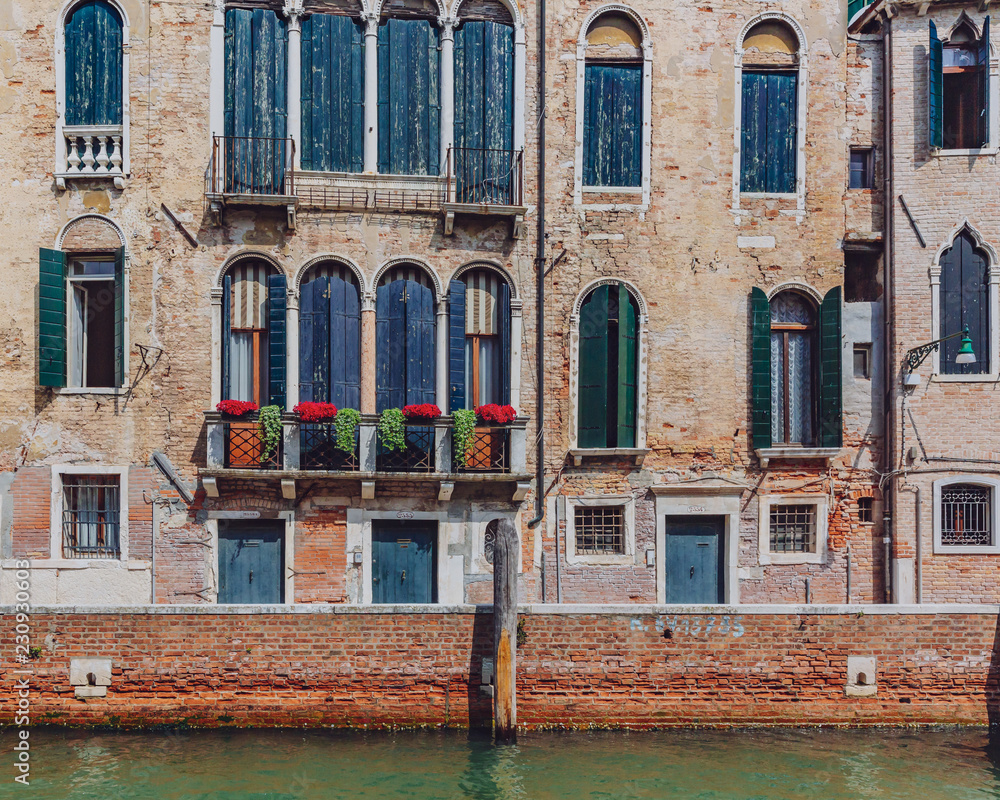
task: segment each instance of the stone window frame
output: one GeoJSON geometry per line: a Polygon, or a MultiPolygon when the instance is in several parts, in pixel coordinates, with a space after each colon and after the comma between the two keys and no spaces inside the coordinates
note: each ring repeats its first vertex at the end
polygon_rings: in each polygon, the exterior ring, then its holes
{"type": "Polygon", "coordinates": [[[219,575],[219,521],[247,521],[257,519],[278,519],[284,523],[284,602],[278,605],[290,606],[295,604],[295,528],[296,512],[292,510],[279,511],[272,513],[271,509],[262,509],[259,517],[243,516],[248,512],[240,509],[211,509],[206,512],[205,526],[210,536],[209,547],[205,547],[204,564],[206,582],[211,581],[211,585],[205,589],[205,598],[208,603],[218,605],[219,575]]]}
{"type": "Polygon", "coordinates": [[[586,495],[588,496],[567,497],[566,504],[565,527],[566,563],[572,565],[615,566],[634,566],[636,562],[635,540],[636,536],[635,507],[635,497],[631,495],[586,495]],[[576,548],[575,513],[577,507],[608,507],[611,506],[623,506],[624,537],[623,538],[624,552],[619,554],[577,554],[576,548]]]}
{"type": "Polygon", "coordinates": [[[628,5],[612,3],[602,5],[590,12],[584,20],[577,39],[576,58],[576,104],[574,172],[574,205],[592,211],[630,211],[643,213],[650,208],[651,182],[651,128],[652,106],[651,78],[652,72],[652,44],[648,27],[643,17],[628,5]],[[642,36],[643,69],[642,84],[642,131],[641,182],[640,187],[617,188],[613,187],[584,187],[583,182],[583,160],[585,73],[588,30],[599,17],[609,13],[621,14],[630,18],[637,26],[642,36]],[[638,202],[594,203],[584,203],[584,195],[589,191],[608,194],[619,193],[625,198],[637,195],[638,202]]]}
{"type": "MultiPolygon", "coordinates": [[[[58,188],[65,189],[66,139],[64,133],[66,105],[66,63],[65,29],[68,18],[75,8],[86,0],[66,0],[60,10],[54,38],[54,63],[56,99],[55,148],[54,174],[58,188]]],[[[130,174],[130,32],[131,22],[124,5],[118,0],[103,0],[115,9],[122,19],[122,107],[121,176],[114,176],[89,173],[75,177],[79,179],[96,180],[114,180],[116,188],[124,190],[124,181],[130,174]]]]}
{"type": "Polygon", "coordinates": [[[936,252],[928,273],[931,298],[931,324],[928,340],[939,338],[941,319],[940,298],[941,258],[954,244],[959,235],[964,231],[971,236],[977,249],[984,251],[988,257],[990,328],[990,368],[987,372],[974,374],[942,374],[940,370],[940,348],[931,353],[931,379],[936,382],[994,383],[1000,380],[1000,324],[997,319],[1000,308],[1000,262],[996,251],[968,219],[964,218],[947,236],[936,252]]]}
{"type": "Polygon", "coordinates": [[[738,215],[749,214],[746,209],[741,208],[741,197],[795,199],[796,210],[783,210],[778,213],[800,217],[805,215],[806,173],[806,147],[808,99],[807,95],[808,79],[808,41],[802,27],[791,15],[778,11],[770,11],[755,15],[745,24],[739,36],[734,54],[734,148],[732,182],[732,212],[738,215]],[[775,21],[787,25],[798,40],[797,64],[796,165],[796,191],[792,193],[751,193],[741,192],[740,181],[741,176],[742,122],[742,85],[744,49],[743,44],[748,33],[757,25],[767,21],[775,21]]]}
{"type": "Polygon", "coordinates": [[[1000,479],[976,474],[951,475],[933,482],[933,553],[948,555],[969,554],[1000,554],[1000,479]],[[989,546],[946,545],[941,542],[941,530],[942,492],[944,488],[956,484],[965,484],[988,488],[991,490],[991,501],[990,515],[992,527],[993,544],[989,546]]]}
{"type": "Polygon", "coordinates": [[[50,557],[46,561],[48,566],[57,566],[61,569],[110,568],[119,569],[121,565],[129,563],[129,466],[121,466],[90,464],[61,464],[52,466],[51,475],[50,506],[50,557]],[[117,476],[119,480],[119,554],[117,558],[96,558],[80,557],[66,558],[63,554],[63,544],[62,517],[64,508],[63,479],[67,475],[117,476]]]}
{"type": "Polygon", "coordinates": [[[829,498],[826,494],[806,493],[797,494],[775,494],[761,495],[759,499],[758,538],[758,560],[760,565],[822,564],[826,562],[828,543],[829,498]],[[770,547],[770,512],[772,507],[781,505],[812,505],[816,507],[816,548],[814,552],[803,553],[771,552],[770,547]]]}

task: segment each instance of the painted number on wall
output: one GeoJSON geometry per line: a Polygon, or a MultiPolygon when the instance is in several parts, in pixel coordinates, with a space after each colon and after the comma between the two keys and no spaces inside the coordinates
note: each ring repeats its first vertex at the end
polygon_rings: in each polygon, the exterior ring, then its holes
{"type": "MultiPolygon", "coordinates": [[[[663,618],[657,618],[654,625],[656,631],[662,634],[668,625],[671,631],[675,634],[683,633],[688,635],[699,636],[717,635],[738,638],[744,635],[745,629],[742,623],[742,616],[723,615],[719,616],[702,616],[687,615],[670,617],[666,622],[663,618]]],[[[632,618],[630,622],[630,629],[634,631],[648,631],[650,626],[644,623],[642,618],[632,618]]]]}
{"type": "Polygon", "coordinates": [[[688,505],[688,513],[694,514],[699,513],[705,513],[707,509],[703,506],[697,505],[688,505]]]}

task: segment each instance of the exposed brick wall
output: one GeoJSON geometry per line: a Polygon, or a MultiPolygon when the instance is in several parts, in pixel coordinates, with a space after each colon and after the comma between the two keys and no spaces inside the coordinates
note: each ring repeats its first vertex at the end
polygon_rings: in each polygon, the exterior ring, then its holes
{"type": "Polygon", "coordinates": [[[14,510],[12,531],[13,545],[13,555],[20,556],[50,557],[51,543],[50,539],[52,475],[50,467],[21,467],[16,473],[11,489],[14,510]]]}
{"type": "MultiPolygon", "coordinates": [[[[919,614],[837,613],[652,614],[647,607],[634,614],[548,613],[535,607],[522,614],[527,640],[518,652],[518,712],[522,726],[656,726],[735,723],[820,724],[986,723],[997,718],[998,685],[996,613],[949,612],[919,614]],[[878,694],[867,698],[845,697],[847,656],[875,656],[878,694]]],[[[29,664],[34,720],[66,724],[185,722],[192,724],[331,725],[489,725],[490,701],[480,691],[482,659],[491,652],[492,614],[469,609],[458,613],[409,613],[399,609],[378,613],[194,614],[36,613],[31,616],[32,640],[42,646],[43,656],[29,664]],[[67,679],[71,657],[111,657],[113,680],[106,699],[77,700],[67,679]]],[[[0,692],[12,691],[14,663],[1,663],[0,692]]]]}
{"type": "Polygon", "coordinates": [[[324,602],[343,602],[346,598],[345,575],[344,567],[346,548],[346,507],[328,508],[322,507],[315,509],[295,524],[295,600],[301,603],[324,602]]]}
{"type": "Polygon", "coordinates": [[[129,537],[128,554],[130,559],[149,560],[152,555],[153,521],[153,504],[156,493],[158,473],[151,468],[132,465],[128,473],[128,493],[129,537]]]}

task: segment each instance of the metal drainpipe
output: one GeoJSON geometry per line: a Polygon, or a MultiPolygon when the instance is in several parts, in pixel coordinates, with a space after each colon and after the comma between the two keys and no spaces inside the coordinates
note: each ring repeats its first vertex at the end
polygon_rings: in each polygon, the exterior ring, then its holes
{"type": "Polygon", "coordinates": [[[921,516],[922,510],[921,487],[915,485],[915,514],[916,518],[915,533],[916,537],[915,556],[915,581],[916,585],[915,590],[915,597],[917,605],[922,603],[922,537],[921,516]]]}
{"type": "Polygon", "coordinates": [[[546,39],[546,0],[540,0],[538,45],[539,49],[538,72],[538,93],[539,101],[537,190],[538,194],[538,212],[536,254],[536,303],[537,307],[536,336],[536,417],[537,435],[535,503],[535,517],[527,523],[528,527],[535,527],[544,517],[544,480],[545,474],[544,451],[544,379],[545,375],[544,350],[545,208],[545,87],[546,73],[545,69],[546,39]]]}
{"type": "MultiPolygon", "coordinates": [[[[883,46],[883,114],[884,156],[883,176],[884,186],[884,251],[883,268],[884,290],[884,332],[885,420],[883,456],[883,473],[892,471],[895,442],[895,403],[896,373],[893,367],[893,338],[894,327],[892,323],[894,282],[893,239],[893,198],[892,97],[891,20],[887,16],[884,21],[883,46]]],[[[895,522],[892,511],[893,487],[895,479],[890,479],[883,497],[883,539],[885,544],[884,584],[885,602],[891,602],[891,560],[892,542],[895,537],[895,522]]]]}

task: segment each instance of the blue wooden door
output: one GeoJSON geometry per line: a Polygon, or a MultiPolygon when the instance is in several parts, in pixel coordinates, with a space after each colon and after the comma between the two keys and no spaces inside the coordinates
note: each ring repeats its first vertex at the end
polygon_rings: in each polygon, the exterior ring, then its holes
{"type": "Polygon", "coordinates": [[[420,522],[393,522],[377,521],[373,523],[372,544],[372,603],[433,603],[437,601],[436,580],[436,563],[437,537],[436,524],[420,522]]]}
{"type": "Polygon", "coordinates": [[[724,602],[723,583],[723,553],[724,519],[719,517],[666,517],[665,542],[666,603],[696,603],[707,604],[724,602]]]}
{"type": "Polygon", "coordinates": [[[409,404],[435,403],[435,322],[434,293],[425,277],[418,273],[403,273],[379,286],[376,295],[376,390],[377,412],[409,404]]]}
{"type": "Polygon", "coordinates": [[[230,604],[275,604],[284,602],[284,526],[282,522],[272,523],[230,524],[224,530],[220,523],[219,540],[219,583],[218,602],[230,604]]]}

